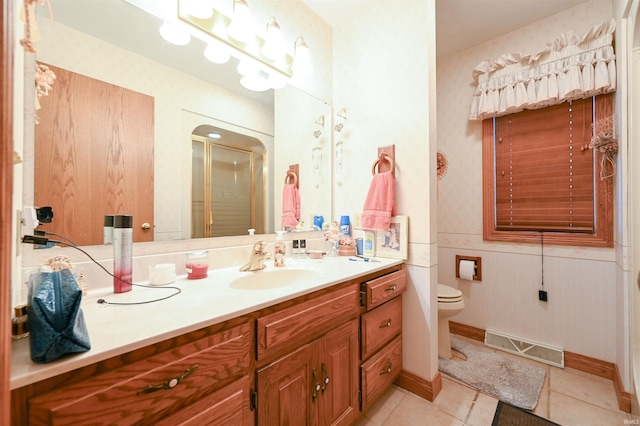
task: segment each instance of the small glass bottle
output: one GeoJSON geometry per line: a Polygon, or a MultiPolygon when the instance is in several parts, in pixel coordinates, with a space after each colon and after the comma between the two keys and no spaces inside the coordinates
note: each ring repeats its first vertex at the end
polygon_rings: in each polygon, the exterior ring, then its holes
{"type": "Polygon", "coordinates": [[[28,319],[27,312],[27,305],[22,305],[14,307],[15,316],[12,320],[12,339],[16,340],[24,338],[29,336],[29,333],[27,319],[28,319]]]}

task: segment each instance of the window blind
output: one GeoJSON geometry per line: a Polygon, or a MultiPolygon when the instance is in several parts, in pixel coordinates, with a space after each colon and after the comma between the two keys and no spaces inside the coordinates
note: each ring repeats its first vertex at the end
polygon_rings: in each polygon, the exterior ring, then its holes
{"type": "Polygon", "coordinates": [[[587,147],[591,139],[594,114],[595,98],[586,98],[531,111],[526,111],[494,119],[495,185],[495,229],[500,230],[595,233],[595,213],[594,152],[587,147]]]}

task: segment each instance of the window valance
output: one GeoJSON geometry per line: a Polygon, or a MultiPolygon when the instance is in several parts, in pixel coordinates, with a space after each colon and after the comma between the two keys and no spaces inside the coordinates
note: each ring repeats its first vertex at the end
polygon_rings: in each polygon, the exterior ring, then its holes
{"type": "Polygon", "coordinates": [[[557,104],[570,100],[586,98],[596,95],[616,91],[616,76],[615,55],[612,43],[616,23],[613,17],[610,21],[594,26],[581,37],[569,32],[557,37],[542,50],[536,54],[523,55],[514,53],[504,55],[493,61],[483,61],[474,68],[473,76],[477,83],[470,110],[469,120],[478,120],[515,113],[527,109],[535,109],[557,104]]]}

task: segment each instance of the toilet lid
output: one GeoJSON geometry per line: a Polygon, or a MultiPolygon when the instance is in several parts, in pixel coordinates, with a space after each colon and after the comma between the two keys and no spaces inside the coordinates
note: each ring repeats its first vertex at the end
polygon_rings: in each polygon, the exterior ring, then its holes
{"type": "Polygon", "coordinates": [[[452,287],[441,284],[438,284],[438,302],[457,302],[462,300],[462,292],[452,287]]]}

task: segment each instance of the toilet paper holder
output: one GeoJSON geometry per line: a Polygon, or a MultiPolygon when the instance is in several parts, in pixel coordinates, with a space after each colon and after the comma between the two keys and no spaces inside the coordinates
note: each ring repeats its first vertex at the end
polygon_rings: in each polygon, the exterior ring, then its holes
{"type": "Polygon", "coordinates": [[[456,278],[460,278],[460,262],[463,260],[473,261],[475,265],[474,264],[474,269],[473,280],[482,281],[482,268],[481,257],[477,256],[456,255],[456,265],[455,263],[456,278]]]}

